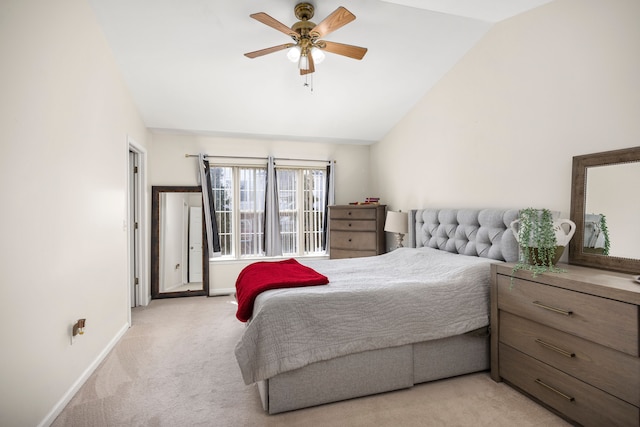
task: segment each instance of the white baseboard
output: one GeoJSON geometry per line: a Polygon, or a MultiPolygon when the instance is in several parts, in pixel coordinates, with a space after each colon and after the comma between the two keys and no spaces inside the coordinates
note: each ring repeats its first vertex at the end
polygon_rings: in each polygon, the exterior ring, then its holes
{"type": "Polygon", "coordinates": [[[233,295],[236,291],[236,289],[234,288],[218,288],[214,289],[210,289],[209,292],[209,296],[233,295]]]}
{"type": "Polygon", "coordinates": [[[38,427],[46,427],[51,425],[64,409],[70,401],[79,390],[84,383],[88,380],[91,375],[103,361],[130,327],[130,324],[125,324],[98,356],[87,368],[49,413],[38,425],[38,427]]]}

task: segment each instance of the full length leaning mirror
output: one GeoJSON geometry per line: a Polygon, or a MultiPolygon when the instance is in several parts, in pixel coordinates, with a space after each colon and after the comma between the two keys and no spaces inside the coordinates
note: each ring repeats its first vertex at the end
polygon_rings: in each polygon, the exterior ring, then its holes
{"type": "Polygon", "coordinates": [[[576,231],[569,248],[569,263],[640,275],[640,200],[638,196],[640,188],[640,147],[577,156],[573,158],[571,218],[576,224],[576,231]]]}
{"type": "Polygon", "coordinates": [[[209,263],[207,246],[202,217],[202,196],[200,187],[164,186],[152,186],[151,273],[151,291],[153,299],[161,298],[209,295],[209,263]]]}

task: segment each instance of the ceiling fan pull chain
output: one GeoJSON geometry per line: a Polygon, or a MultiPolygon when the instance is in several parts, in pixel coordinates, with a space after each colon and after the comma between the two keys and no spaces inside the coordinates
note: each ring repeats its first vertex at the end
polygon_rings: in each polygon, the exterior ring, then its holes
{"type": "Polygon", "coordinates": [[[311,92],[313,92],[313,74],[306,74],[304,75],[304,79],[303,86],[305,87],[309,87],[311,92]]]}

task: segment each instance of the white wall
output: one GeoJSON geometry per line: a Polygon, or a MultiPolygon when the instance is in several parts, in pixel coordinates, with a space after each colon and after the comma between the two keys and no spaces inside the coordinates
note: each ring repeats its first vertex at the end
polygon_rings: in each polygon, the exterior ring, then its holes
{"type": "Polygon", "coordinates": [[[185,154],[197,154],[201,152],[211,155],[265,157],[271,155],[277,158],[294,158],[299,159],[336,160],[336,203],[343,203],[361,200],[370,195],[369,145],[350,145],[295,141],[216,137],[160,132],[153,132],[151,147],[149,154],[149,185],[198,185],[197,176],[197,164],[195,158],[185,158],[185,154]]]}
{"type": "MultiPolygon", "coordinates": [[[[362,201],[366,197],[371,195],[369,157],[369,146],[254,139],[239,139],[153,132],[149,153],[149,185],[184,185],[189,186],[198,185],[197,176],[197,164],[195,158],[185,158],[185,154],[197,154],[201,152],[212,155],[265,157],[271,155],[277,158],[290,158],[327,160],[332,159],[336,160],[336,203],[345,204],[354,201],[362,201]]],[[[237,275],[248,262],[228,262],[212,261],[210,265],[210,295],[233,292],[237,275]]]]}
{"type": "Polygon", "coordinates": [[[127,135],[144,147],[147,132],[130,98],[91,10],[85,0],[3,0],[0,9],[0,179],[0,192],[3,198],[0,226],[0,333],[2,339],[0,358],[0,426],[31,426],[50,423],[81,380],[128,325],[127,252],[127,235],[122,226],[126,217],[127,135]],[[86,333],[70,346],[71,325],[79,318],[86,318],[86,333]]]}
{"type": "Polygon", "coordinates": [[[640,138],[640,4],[637,0],[557,0],[544,6],[496,25],[415,107],[385,138],[371,148],[374,184],[374,190],[395,209],[431,207],[546,207],[568,216],[570,206],[572,157],[576,155],[639,146],[640,138]]]}

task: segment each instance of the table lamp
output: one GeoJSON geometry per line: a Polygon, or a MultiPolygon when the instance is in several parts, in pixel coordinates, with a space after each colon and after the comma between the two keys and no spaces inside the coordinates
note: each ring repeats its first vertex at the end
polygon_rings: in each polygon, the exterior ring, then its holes
{"type": "Polygon", "coordinates": [[[395,233],[396,241],[396,248],[404,247],[402,243],[404,236],[408,231],[408,214],[400,211],[396,212],[392,211],[387,212],[384,230],[388,232],[395,233]]]}

